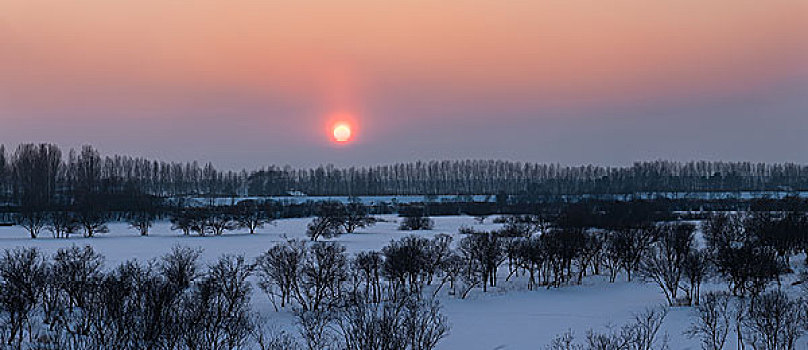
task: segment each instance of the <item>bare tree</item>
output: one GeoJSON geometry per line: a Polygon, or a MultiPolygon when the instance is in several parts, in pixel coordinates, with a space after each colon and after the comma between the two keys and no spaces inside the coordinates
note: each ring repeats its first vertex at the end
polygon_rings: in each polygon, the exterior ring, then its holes
{"type": "Polygon", "coordinates": [[[251,286],[247,279],[251,273],[254,266],[242,256],[225,255],[208,268],[208,275],[196,283],[191,292],[183,301],[183,325],[187,328],[182,331],[183,341],[186,347],[193,349],[237,349],[243,347],[254,332],[254,317],[250,311],[251,286]]]}
{"type": "Polygon", "coordinates": [[[166,281],[148,265],[143,265],[135,261],[126,261],[105,275],[93,292],[91,302],[79,311],[89,316],[89,326],[86,332],[80,335],[89,339],[93,348],[107,347],[122,348],[140,347],[146,349],[170,348],[177,344],[177,340],[174,336],[179,329],[175,316],[178,312],[177,304],[179,293],[167,285],[166,281]]]}
{"type": "Polygon", "coordinates": [[[66,306],[70,309],[76,308],[83,308],[89,304],[93,290],[103,278],[103,272],[102,270],[104,259],[100,254],[96,253],[92,246],[86,246],[81,248],[73,244],[73,246],[59,249],[53,257],[52,267],[53,271],[51,283],[53,283],[62,291],[66,294],[68,298],[66,306]]]}
{"type": "Polygon", "coordinates": [[[804,325],[801,319],[804,306],[803,299],[793,299],[783,292],[778,290],[769,292],[753,298],[749,300],[748,314],[743,323],[743,327],[749,334],[749,342],[755,349],[770,350],[795,350],[796,341],[805,333],[804,325]]]}
{"type": "Polygon", "coordinates": [[[6,156],[6,150],[4,145],[0,143],[0,200],[6,201],[7,199],[8,191],[10,183],[9,179],[11,170],[6,156]]]}
{"type": "Polygon", "coordinates": [[[108,230],[106,223],[108,216],[101,193],[102,172],[102,161],[98,151],[85,144],[75,161],[74,168],[75,183],[74,190],[76,217],[83,229],[86,237],[92,237],[98,233],[106,233],[108,230]]]}
{"type": "Polygon", "coordinates": [[[659,333],[662,324],[667,314],[667,308],[650,308],[633,316],[633,321],[624,325],[618,329],[602,333],[589,329],[584,345],[574,344],[574,334],[568,332],[556,337],[547,349],[558,350],[580,350],[584,349],[591,350],[661,350],[668,349],[667,334],[660,338],[659,333]]]}
{"type": "Polygon", "coordinates": [[[483,291],[487,292],[487,286],[496,286],[498,267],[505,261],[504,247],[504,243],[496,232],[476,232],[461,239],[459,246],[459,250],[469,266],[479,266],[480,279],[482,283],[483,291]]]}
{"type": "Polygon", "coordinates": [[[694,245],[694,226],[689,224],[665,224],[657,228],[657,237],[645,253],[639,265],[639,272],[644,279],[652,281],[660,287],[669,305],[673,306],[677,299],[677,293],[681,287],[680,282],[682,278],[685,262],[694,245]]]}
{"type": "MultiPolygon", "coordinates": [[[[656,232],[656,228],[647,226],[636,228],[623,228],[612,231],[607,238],[607,247],[608,255],[612,257],[616,262],[619,268],[625,271],[627,276],[627,280],[631,281],[632,272],[638,268],[645,251],[654,239],[656,232]]],[[[613,271],[612,277],[615,276],[613,271]]]]}
{"type": "Polygon", "coordinates": [[[373,302],[379,302],[381,298],[381,288],[382,290],[381,280],[382,270],[384,265],[384,261],[382,253],[375,251],[363,251],[356,255],[352,263],[354,268],[359,272],[359,276],[364,285],[364,298],[373,302]]]}
{"type": "Polygon", "coordinates": [[[7,346],[16,343],[16,347],[20,348],[25,338],[25,332],[28,331],[28,335],[32,337],[30,321],[31,314],[37,304],[39,297],[44,290],[46,264],[41,253],[35,248],[19,248],[12,250],[5,250],[0,258],[0,315],[7,314],[9,333],[7,339],[7,346]]]}
{"type": "Polygon", "coordinates": [[[207,225],[210,229],[213,234],[217,236],[222,235],[226,231],[234,230],[238,227],[238,223],[235,219],[233,215],[226,210],[222,209],[218,209],[210,213],[207,219],[208,220],[207,225]]]}
{"type": "Polygon", "coordinates": [[[434,277],[443,271],[446,259],[451,255],[451,246],[453,239],[450,235],[441,233],[436,235],[431,239],[427,256],[428,260],[425,267],[426,279],[427,284],[431,284],[434,277]]]}
{"type": "Polygon", "coordinates": [[[169,253],[161,257],[158,263],[158,271],[165,277],[169,284],[180,290],[188,289],[192,284],[200,275],[198,264],[197,262],[202,253],[201,249],[196,249],[175,245],[169,253]]]}
{"type": "Polygon", "coordinates": [[[532,237],[522,240],[516,241],[513,250],[515,265],[528,272],[528,290],[534,290],[540,281],[540,273],[548,257],[544,245],[544,240],[539,237],[532,237]]]}
{"type": "Polygon", "coordinates": [[[409,345],[409,349],[416,350],[433,350],[441,340],[448,335],[449,329],[448,319],[439,312],[441,308],[436,299],[425,299],[415,298],[408,300],[405,304],[403,322],[409,345]]]}
{"type": "Polygon", "coordinates": [[[255,200],[243,200],[236,205],[235,214],[235,219],[239,227],[248,229],[250,234],[254,234],[257,229],[261,228],[266,224],[272,222],[273,217],[269,215],[268,211],[271,210],[271,207],[262,208],[255,200]]]}
{"type": "Polygon", "coordinates": [[[710,217],[702,223],[702,229],[707,246],[710,250],[714,253],[731,246],[744,243],[746,240],[743,230],[743,220],[738,214],[718,214],[710,217]]]}
{"type": "Polygon", "coordinates": [[[446,317],[442,315],[440,306],[435,299],[424,299],[417,295],[408,293],[402,293],[396,298],[378,303],[372,303],[361,298],[354,300],[347,300],[344,305],[334,310],[329,319],[341,344],[336,348],[355,350],[375,349],[382,350],[433,350],[442,338],[448,335],[449,327],[446,317]]]}
{"type": "Polygon", "coordinates": [[[110,232],[106,224],[108,217],[108,213],[100,207],[100,205],[94,202],[86,202],[80,204],[77,208],[76,217],[77,221],[80,225],[84,232],[84,237],[93,237],[97,234],[110,232]]]}
{"type": "Polygon", "coordinates": [[[698,307],[698,317],[691,326],[685,333],[692,338],[698,338],[701,343],[701,348],[705,350],[722,350],[731,329],[732,319],[729,296],[725,293],[706,293],[698,307]]]}
{"type": "Polygon", "coordinates": [[[332,333],[331,325],[332,321],[335,316],[332,311],[322,309],[310,310],[299,309],[295,311],[295,316],[297,323],[300,336],[303,340],[304,344],[308,350],[323,350],[330,349],[332,344],[337,340],[336,335],[332,333]]]}
{"type": "Polygon", "coordinates": [[[45,228],[51,232],[55,238],[68,238],[70,234],[77,232],[80,228],[79,224],[72,212],[64,210],[66,211],[61,211],[51,212],[48,216],[48,220],[45,228]]]}
{"type": "Polygon", "coordinates": [[[582,261],[584,248],[588,238],[582,229],[573,227],[565,227],[565,228],[550,230],[541,236],[542,244],[538,247],[543,248],[545,268],[546,266],[545,277],[553,276],[553,281],[547,285],[549,286],[559,287],[573,278],[573,263],[577,261],[579,271],[578,276],[579,282],[582,278],[582,272],[584,268],[582,261]]]}
{"type": "Polygon", "coordinates": [[[400,290],[404,290],[410,293],[419,293],[426,282],[425,278],[427,275],[427,266],[430,262],[430,258],[432,246],[432,242],[426,238],[411,235],[390,243],[381,249],[384,257],[382,272],[391,284],[390,289],[392,293],[397,294],[400,290]]]}
{"type": "Polygon", "coordinates": [[[546,229],[548,225],[545,219],[539,215],[511,215],[502,217],[496,219],[495,222],[504,224],[500,232],[503,236],[510,237],[528,237],[536,233],[541,232],[546,229]]]}
{"type": "Polygon", "coordinates": [[[340,221],[325,217],[316,217],[308,224],[306,233],[311,241],[317,241],[320,237],[329,238],[340,235],[343,229],[342,225],[340,221]]]}
{"type": "Polygon", "coordinates": [[[729,287],[733,294],[740,296],[756,296],[765,290],[770,283],[779,279],[785,268],[782,262],[777,257],[776,252],[772,247],[760,246],[752,243],[724,248],[716,255],[714,259],[718,272],[722,274],[728,282],[729,287]]]}
{"type": "Polygon", "coordinates": [[[52,203],[56,195],[57,181],[62,165],[61,152],[57,146],[50,144],[21,144],[15,151],[11,160],[14,180],[20,206],[33,211],[44,211],[52,203]]]}
{"type": "Polygon", "coordinates": [[[355,350],[374,349],[381,350],[407,349],[406,331],[403,324],[404,304],[398,300],[393,300],[379,303],[369,302],[361,298],[349,301],[344,306],[335,311],[332,323],[337,337],[340,341],[340,348],[355,350]]]}
{"type": "Polygon", "coordinates": [[[658,308],[650,308],[634,316],[634,321],[630,332],[634,341],[634,348],[638,350],[646,350],[663,349],[667,348],[667,341],[666,337],[658,338],[660,329],[669,311],[665,308],[660,307],[658,308]]]}
{"type": "Polygon", "coordinates": [[[701,285],[711,272],[711,265],[708,254],[705,250],[693,248],[687,255],[682,266],[682,271],[685,282],[681,288],[686,294],[687,301],[691,304],[699,305],[700,299],[700,291],[701,285]]]}
{"type": "Polygon", "coordinates": [[[291,334],[283,330],[271,330],[267,331],[264,327],[256,327],[253,337],[259,350],[296,350],[301,349],[297,339],[291,334]]]}
{"type": "Polygon", "coordinates": [[[403,218],[399,228],[401,230],[431,230],[434,225],[434,221],[427,216],[425,207],[420,206],[409,206],[400,214],[403,218]]]}
{"type": "Polygon", "coordinates": [[[141,236],[148,236],[149,231],[158,215],[158,204],[153,197],[137,193],[131,201],[131,205],[132,209],[126,214],[127,221],[130,227],[138,230],[141,236]]]}
{"type": "Polygon", "coordinates": [[[37,238],[40,233],[45,227],[47,223],[47,215],[45,211],[39,209],[27,207],[23,207],[15,216],[15,223],[20,226],[26,229],[32,239],[37,238]]]}
{"type": "Polygon", "coordinates": [[[343,221],[343,227],[346,233],[352,233],[359,228],[364,228],[375,224],[375,219],[368,214],[368,209],[360,202],[352,199],[345,207],[345,215],[343,221]]]}
{"type": "Polygon", "coordinates": [[[546,350],[584,350],[584,346],[580,344],[575,344],[575,338],[574,334],[570,329],[568,331],[557,336],[552,340],[550,344],[545,347],[546,350]]]}
{"type": "Polygon", "coordinates": [[[207,209],[194,209],[196,210],[189,211],[190,215],[190,230],[196,233],[200,236],[204,236],[213,233],[213,229],[210,225],[212,220],[211,218],[213,214],[207,209]]]}
{"type": "Polygon", "coordinates": [[[195,214],[193,210],[189,209],[182,209],[184,210],[179,210],[172,214],[170,218],[172,225],[171,230],[181,230],[184,235],[190,235],[190,233],[193,229],[194,222],[194,218],[195,214]]]}
{"type": "Polygon", "coordinates": [[[287,303],[291,302],[297,290],[297,285],[304,261],[308,252],[305,242],[296,240],[289,240],[284,243],[276,245],[271,248],[257,259],[256,266],[256,274],[258,278],[258,285],[269,297],[277,311],[277,307],[276,298],[280,299],[280,306],[285,307],[287,303]]]}
{"type": "Polygon", "coordinates": [[[728,287],[733,294],[738,296],[757,295],[764,291],[769,284],[775,280],[779,281],[779,277],[786,270],[785,262],[778,258],[777,250],[771,246],[767,245],[754,234],[757,222],[753,220],[744,221],[739,215],[716,215],[705,221],[702,228],[717,271],[728,281],[728,287]]]}
{"type": "Polygon", "coordinates": [[[328,308],[339,300],[343,291],[343,285],[348,277],[347,269],[348,261],[344,246],[328,242],[317,242],[312,245],[304,259],[294,293],[295,298],[303,311],[315,311],[328,308]]]}

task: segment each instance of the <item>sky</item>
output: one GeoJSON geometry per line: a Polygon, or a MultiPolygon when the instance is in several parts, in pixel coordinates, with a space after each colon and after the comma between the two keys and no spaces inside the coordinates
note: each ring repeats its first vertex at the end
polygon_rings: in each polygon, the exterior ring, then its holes
{"type": "Polygon", "coordinates": [[[167,160],[212,162],[222,168],[255,168],[272,164],[304,167],[330,163],[342,166],[439,159],[500,159],[568,164],[624,165],[643,160],[718,160],[808,163],[808,0],[545,0],[527,1],[449,0],[297,0],[293,1],[217,0],[0,0],[0,142],[11,148],[21,142],[51,142],[67,148],[91,143],[106,154],[117,153],[167,160]],[[354,135],[349,143],[335,144],[329,134],[336,119],[349,120],[354,135]]]}

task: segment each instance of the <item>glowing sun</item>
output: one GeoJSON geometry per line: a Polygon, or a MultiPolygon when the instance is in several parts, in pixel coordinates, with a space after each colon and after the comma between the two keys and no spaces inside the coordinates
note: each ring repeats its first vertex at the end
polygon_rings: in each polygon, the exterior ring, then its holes
{"type": "Polygon", "coordinates": [[[344,123],[337,123],[333,128],[333,136],[335,141],[340,143],[344,143],[350,141],[352,133],[349,125],[344,123]]]}

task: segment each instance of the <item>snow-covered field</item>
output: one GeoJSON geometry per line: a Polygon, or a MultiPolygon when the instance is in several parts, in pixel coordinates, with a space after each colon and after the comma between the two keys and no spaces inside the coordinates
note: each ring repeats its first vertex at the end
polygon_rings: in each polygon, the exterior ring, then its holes
{"type": "MultiPolygon", "coordinates": [[[[664,297],[654,285],[637,282],[625,282],[624,278],[609,284],[606,277],[594,276],[584,279],[584,284],[553,289],[526,290],[523,279],[504,283],[486,293],[475,291],[463,300],[443,294],[441,301],[452,326],[450,335],[440,343],[439,349],[542,349],[556,335],[571,329],[580,340],[590,328],[602,329],[619,326],[628,321],[633,313],[665,303],[664,297]]],[[[265,227],[253,235],[243,232],[231,232],[224,235],[207,237],[183,236],[177,231],[171,231],[168,222],[157,223],[148,237],[142,237],[123,223],[110,223],[110,232],[93,238],[84,238],[78,235],[68,239],[53,239],[46,232],[33,241],[21,227],[0,227],[0,248],[10,248],[18,246],[35,246],[50,254],[68,245],[91,245],[106,257],[106,266],[110,267],[130,259],[146,260],[166,254],[175,244],[203,248],[202,261],[209,262],[224,254],[243,254],[249,257],[256,257],[275,244],[289,238],[305,239],[305,228],[310,219],[286,219],[265,227]]],[[[372,227],[331,239],[346,246],[349,252],[379,249],[391,241],[412,234],[430,237],[438,233],[449,233],[459,240],[458,228],[462,225],[491,229],[498,225],[489,223],[478,226],[470,216],[436,217],[434,230],[413,232],[397,231],[396,216],[384,216],[385,221],[372,227]]],[[[672,349],[699,349],[698,342],[681,334],[689,325],[694,314],[694,309],[678,307],[670,309],[662,329],[669,336],[672,349]]],[[[253,301],[257,310],[272,323],[282,328],[291,327],[291,314],[287,311],[275,312],[265,295],[256,286],[253,301]]]]}

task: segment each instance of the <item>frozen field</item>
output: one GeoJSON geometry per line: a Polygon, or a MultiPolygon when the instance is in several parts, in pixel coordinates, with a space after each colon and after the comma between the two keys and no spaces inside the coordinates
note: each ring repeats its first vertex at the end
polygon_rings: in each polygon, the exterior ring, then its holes
{"type": "MultiPolygon", "coordinates": [[[[523,278],[501,284],[485,293],[475,290],[464,300],[441,293],[441,299],[452,326],[450,335],[440,343],[439,349],[542,349],[556,335],[571,328],[580,340],[589,328],[603,329],[610,326],[618,326],[628,321],[632,314],[665,303],[665,299],[655,285],[638,282],[627,283],[623,277],[611,285],[603,275],[584,278],[584,284],[553,289],[526,290],[523,278]]],[[[221,236],[182,236],[179,231],[171,231],[168,222],[157,223],[148,237],[142,237],[123,223],[110,223],[110,232],[93,238],[84,238],[78,235],[68,239],[54,239],[46,232],[33,241],[21,227],[0,227],[0,247],[35,246],[49,253],[68,245],[92,245],[106,257],[106,268],[131,259],[146,260],[166,254],[176,244],[203,248],[202,262],[212,261],[222,254],[242,254],[254,258],[276,243],[288,238],[306,239],[305,230],[310,219],[286,219],[265,227],[253,235],[242,232],[231,232],[221,236]]],[[[429,236],[439,233],[449,233],[459,240],[457,229],[462,225],[493,229],[497,224],[476,225],[472,217],[436,217],[433,231],[397,231],[396,216],[382,216],[386,221],[353,234],[343,235],[330,240],[344,244],[350,252],[383,248],[388,242],[410,234],[429,236]]],[[[692,308],[671,308],[662,330],[669,335],[672,349],[699,349],[698,342],[681,334],[689,325],[694,312],[692,308]]],[[[257,311],[278,327],[291,327],[291,316],[288,310],[275,312],[265,295],[255,286],[254,304],[257,311]]]]}

